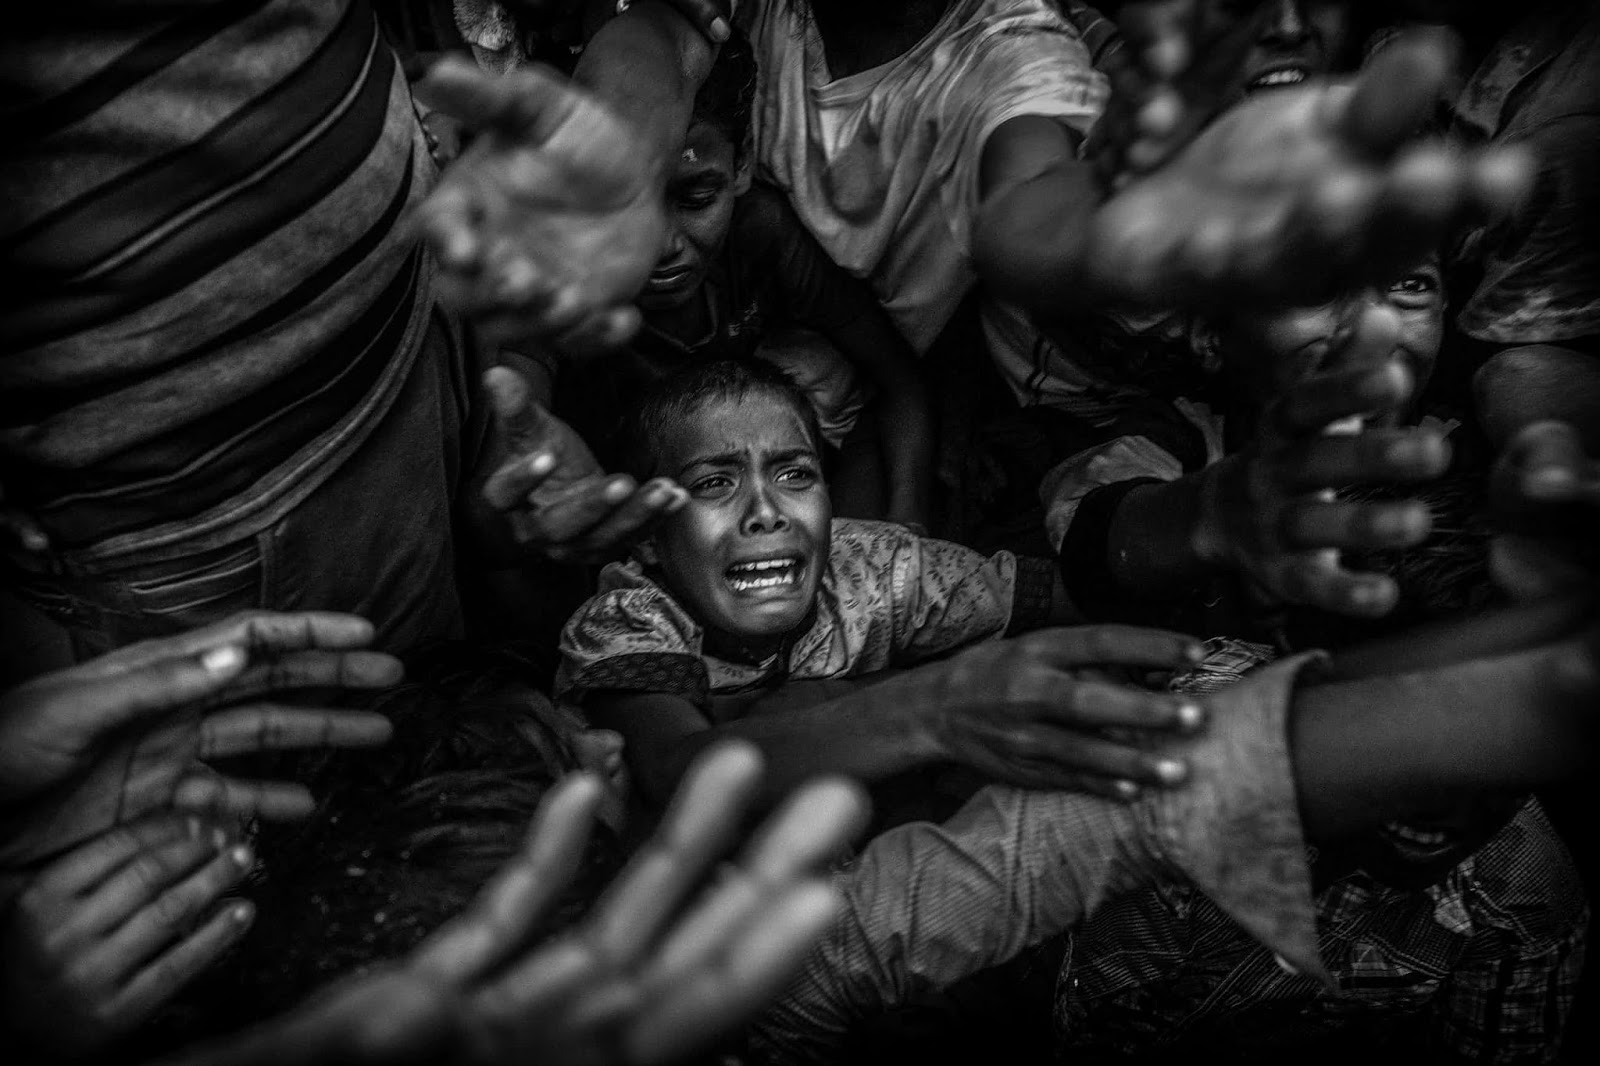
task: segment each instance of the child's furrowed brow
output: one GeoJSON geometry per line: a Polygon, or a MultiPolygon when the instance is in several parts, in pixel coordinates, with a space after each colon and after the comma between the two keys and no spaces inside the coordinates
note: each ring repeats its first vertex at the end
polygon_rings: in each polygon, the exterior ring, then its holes
{"type": "Polygon", "coordinates": [[[692,457],[682,464],[679,473],[680,479],[690,471],[698,467],[703,467],[723,468],[740,466],[745,460],[745,456],[741,452],[732,451],[716,454],[696,456],[692,457]]]}

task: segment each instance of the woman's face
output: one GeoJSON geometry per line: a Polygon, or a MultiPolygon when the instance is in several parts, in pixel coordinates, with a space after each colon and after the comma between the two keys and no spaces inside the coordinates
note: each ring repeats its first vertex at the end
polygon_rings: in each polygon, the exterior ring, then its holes
{"type": "Polygon", "coordinates": [[[1420,394],[1433,373],[1442,337],[1444,300],[1438,262],[1428,261],[1386,287],[1372,287],[1355,296],[1318,307],[1280,309],[1236,315],[1216,336],[1226,374],[1259,410],[1311,374],[1347,366],[1352,353],[1333,344],[1365,307],[1378,306],[1389,310],[1398,318],[1399,330],[1389,357],[1402,363],[1413,377],[1413,396],[1420,394]]]}

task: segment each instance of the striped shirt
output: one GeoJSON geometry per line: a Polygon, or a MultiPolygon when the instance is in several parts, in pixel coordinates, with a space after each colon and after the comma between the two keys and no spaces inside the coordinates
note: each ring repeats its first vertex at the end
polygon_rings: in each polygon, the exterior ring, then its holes
{"type": "Polygon", "coordinates": [[[332,432],[380,388],[395,390],[402,375],[383,372],[412,357],[426,327],[425,260],[396,224],[427,190],[432,172],[403,75],[378,33],[367,0],[65,0],[8,14],[14,31],[0,45],[0,108],[6,117],[7,155],[0,167],[0,238],[7,270],[0,294],[0,480],[11,500],[33,512],[58,543],[71,546],[202,513],[240,493],[332,432]]]}

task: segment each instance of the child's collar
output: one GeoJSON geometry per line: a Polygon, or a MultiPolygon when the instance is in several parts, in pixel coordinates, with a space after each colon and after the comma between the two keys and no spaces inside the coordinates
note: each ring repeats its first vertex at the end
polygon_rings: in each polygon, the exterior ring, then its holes
{"type": "Polygon", "coordinates": [[[790,653],[796,642],[816,625],[819,595],[802,619],[793,629],[773,640],[756,644],[708,626],[703,626],[702,652],[723,661],[753,667],[761,667],[775,660],[774,668],[777,676],[768,679],[780,683],[787,679],[790,653]]]}

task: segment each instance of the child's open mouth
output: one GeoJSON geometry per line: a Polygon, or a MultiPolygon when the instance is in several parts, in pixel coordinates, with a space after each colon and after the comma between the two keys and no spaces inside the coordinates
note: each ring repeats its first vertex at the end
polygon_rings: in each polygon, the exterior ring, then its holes
{"type": "Polygon", "coordinates": [[[742,562],[728,567],[725,573],[730,586],[734,591],[740,593],[797,586],[803,566],[802,559],[790,556],[742,562]]]}

